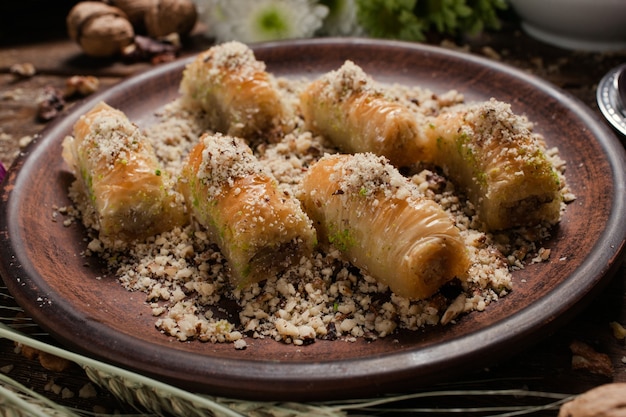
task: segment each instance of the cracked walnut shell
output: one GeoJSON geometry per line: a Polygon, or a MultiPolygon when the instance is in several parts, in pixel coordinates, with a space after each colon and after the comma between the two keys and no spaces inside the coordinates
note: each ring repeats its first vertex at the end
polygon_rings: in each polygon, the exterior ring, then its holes
{"type": "Polygon", "coordinates": [[[177,33],[184,36],[190,33],[196,24],[197,18],[197,11],[194,3],[190,0],[152,0],[152,7],[148,8],[144,17],[144,22],[148,35],[155,38],[163,37],[172,33],[177,33]]]}
{"type": "Polygon", "coordinates": [[[97,1],[84,1],[76,4],[69,12],[66,21],[69,37],[78,43],[86,54],[97,57],[106,57],[118,54],[126,46],[132,43],[134,36],[134,29],[124,12],[117,8],[97,1]]]}
{"type": "Polygon", "coordinates": [[[118,8],[125,12],[134,28],[136,33],[144,33],[153,38],[161,38],[174,33],[184,36],[190,33],[197,21],[197,10],[195,4],[192,0],[108,0],[109,4],[118,8]]]}

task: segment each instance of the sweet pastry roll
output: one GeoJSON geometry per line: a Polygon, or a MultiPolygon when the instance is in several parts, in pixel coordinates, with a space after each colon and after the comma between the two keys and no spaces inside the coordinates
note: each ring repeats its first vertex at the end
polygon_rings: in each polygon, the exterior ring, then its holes
{"type": "Polygon", "coordinates": [[[424,130],[431,144],[430,161],[442,168],[445,174],[465,193],[476,208],[479,220],[487,230],[498,230],[522,226],[531,226],[539,224],[553,224],[559,221],[562,200],[560,178],[546,154],[545,143],[540,135],[533,133],[532,126],[526,118],[513,113],[509,104],[492,99],[487,102],[463,105],[447,110],[435,118],[424,130]]]}
{"type": "Polygon", "coordinates": [[[192,108],[202,108],[207,114],[211,129],[224,134],[241,137],[253,142],[261,139],[266,140],[281,136],[286,127],[288,112],[286,105],[282,102],[280,94],[271,75],[265,71],[265,64],[255,58],[253,51],[243,43],[233,41],[217,45],[201,53],[185,68],[180,86],[183,102],[192,108]]]}
{"type": "Polygon", "coordinates": [[[304,256],[310,254],[316,242],[316,234],[311,222],[302,209],[299,201],[292,195],[278,189],[276,180],[265,170],[242,139],[218,134],[205,134],[191,152],[182,170],[181,189],[193,216],[204,226],[229,263],[232,271],[232,281],[235,286],[242,287],[265,279],[281,272],[304,256]]]}
{"type": "Polygon", "coordinates": [[[300,95],[300,109],[307,127],[312,131],[325,137],[342,151],[347,153],[368,152],[384,156],[398,167],[408,165],[422,158],[423,140],[414,115],[403,105],[386,97],[382,90],[377,89],[372,79],[358,66],[350,61],[346,61],[338,70],[329,72],[308,85],[300,95]]]}
{"type": "Polygon", "coordinates": [[[63,143],[63,157],[77,178],[95,214],[95,221],[99,234],[99,238],[107,245],[113,247],[123,246],[130,241],[139,240],[166,231],[183,224],[186,220],[181,196],[171,191],[167,177],[161,169],[151,144],[136,125],[131,122],[123,112],[110,106],[104,102],[100,102],[76,122],[73,129],[73,136],[67,136],[63,143]]]}
{"type": "Polygon", "coordinates": [[[456,277],[462,279],[466,276],[469,265],[469,255],[459,231],[447,213],[436,203],[423,197],[416,187],[405,178],[385,158],[369,153],[350,155],[343,154],[327,155],[310,167],[303,180],[301,198],[305,210],[317,229],[320,242],[338,249],[344,258],[390,288],[397,295],[414,299],[422,299],[434,295],[442,285],[456,277]]]}

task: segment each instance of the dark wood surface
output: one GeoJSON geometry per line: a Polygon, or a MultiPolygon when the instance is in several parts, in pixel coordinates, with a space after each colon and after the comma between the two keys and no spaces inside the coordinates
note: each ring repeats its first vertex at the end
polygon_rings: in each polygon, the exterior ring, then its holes
{"type": "MultiPolygon", "coordinates": [[[[622,265],[603,291],[574,318],[547,337],[532,342],[532,347],[485,368],[432,388],[477,389],[518,389],[577,394],[605,383],[626,381],[626,348],[624,343],[613,336],[609,323],[618,322],[626,325],[626,269],[622,265]],[[596,373],[589,369],[572,369],[572,342],[582,342],[609,358],[613,369],[610,375],[596,373]]],[[[47,86],[64,89],[66,79],[72,75],[95,75],[101,81],[101,90],[153,66],[149,63],[126,63],[116,60],[92,60],[83,56],[77,46],[66,39],[57,18],[33,28],[29,26],[9,38],[3,33],[0,49],[0,161],[9,166],[24,144],[48,124],[37,119],[37,101],[47,86]],[[38,72],[34,77],[21,79],[10,72],[11,65],[31,62],[38,72]]],[[[565,51],[542,44],[525,36],[512,21],[500,32],[469,39],[456,40],[456,44],[469,49],[470,53],[488,57],[537,75],[578,98],[599,115],[595,99],[595,89],[602,76],[610,69],[626,61],[626,53],[601,54],[565,51]]],[[[118,402],[105,390],[98,389],[98,396],[94,398],[80,398],[77,391],[89,381],[81,369],[75,366],[63,372],[54,372],[42,367],[36,359],[29,359],[16,352],[12,342],[0,339],[0,369],[9,369],[8,375],[58,402],[88,410],[131,410],[125,405],[118,402]],[[66,398],[50,389],[51,381],[75,394],[73,398],[66,398]]],[[[455,405],[462,407],[477,405],[506,405],[511,398],[467,399],[455,400],[455,405]]],[[[183,55],[192,54],[209,46],[210,42],[199,35],[186,42],[183,55]]],[[[11,305],[11,299],[1,296],[2,305],[11,305]]],[[[556,410],[532,415],[556,415],[556,410]]],[[[70,99],[68,108],[74,104],[70,99]]]]}

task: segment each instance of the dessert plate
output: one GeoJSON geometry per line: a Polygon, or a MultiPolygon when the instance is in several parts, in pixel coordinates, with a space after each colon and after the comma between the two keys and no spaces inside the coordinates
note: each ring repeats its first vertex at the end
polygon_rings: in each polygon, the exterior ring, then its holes
{"type": "Polygon", "coordinates": [[[349,58],[379,81],[423,86],[439,94],[454,88],[465,95],[466,101],[496,99],[511,103],[514,112],[527,115],[551,147],[556,145],[567,164],[567,179],[577,199],[571,203],[551,239],[543,245],[551,250],[549,261],[514,272],[514,291],[485,310],[461,317],[456,324],[397,334],[371,342],[359,339],[355,342],[319,340],[307,346],[286,345],[270,339],[247,339],[248,348],[236,351],[231,344],[182,342],[158,333],[144,294],[127,292],[114,278],[104,276],[104,267],[80,255],[87,245],[85,231],[77,223],[67,227],[52,218],[55,207],[70,205],[66,192],[73,178],[61,156],[61,143],[79,116],[102,100],[123,111],[141,127],[155,121],[155,112],[178,96],[178,87],[187,59],[163,65],[131,78],[80,103],[47,127],[12,165],[0,192],[0,273],[7,286],[25,312],[63,344],[79,352],[196,392],[250,399],[297,401],[360,397],[430,385],[513,355],[564,323],[598,292],[618,265],[626,236],[626,158],[622,145],[600,118],[578,100],[533,76],[483,58],[435,47],[392,41],[329,38],[253,45],[256,55],[275,76],[312,78],[339,67],[349,58]]]}

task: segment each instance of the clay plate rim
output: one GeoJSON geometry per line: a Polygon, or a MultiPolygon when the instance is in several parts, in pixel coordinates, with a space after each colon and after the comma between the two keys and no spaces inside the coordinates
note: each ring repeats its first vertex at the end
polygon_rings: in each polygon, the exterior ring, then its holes
{"type": "Polygon", "coordinates": [[[177,87],[186,59],[160,66],[133,77],[82,102],[49,125],[14,162],[2,186],[0,221],[0,272],[10,292],[33,319],[65,345],[77,351],[193,391],[238,398],[295,401],[361,397],[433,384],[514,354],[555,329],[583,307],[602,288],[619,264],[625,239],[625,150],[604,123],[580,101],[536,77],[487,59],[434,47],[393,41],[327,38],[253,45],[257,58],[266,62],[269,71],[284,77],[314,76],[336,68],[350,58],[380,81],[424,85],[439,94],[455,87],[468,101],[495,98],[511,103],[513,110],[534,120],[550,146],[558,146],[568,165],[568,180],[578,199],[568,207],[565,217],[545,246],[552,250],[550,261],[515,272],[515,291],[483,312],[466,315],[454,325],[417,332],[406,332],[370,343],[360,339],[357,343],[319,341],[309,346],[298,347],[267,340],[248,339],[248,349],[239,352],[229,345],[214,345],[197,342],[181,343],[158,333],[142,294],[127,293],[92,260],[88,268],[80,254],[85,247],[84,232],[78,224],[67,227],[50,219],[55,206],[67,205],[66,189],[72,179],[60,156],[60,143],[78,117],[101,100],[121,109],[141,127],[153,122],[155,111],[178,96],[177,87]]]}

